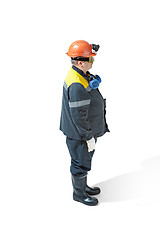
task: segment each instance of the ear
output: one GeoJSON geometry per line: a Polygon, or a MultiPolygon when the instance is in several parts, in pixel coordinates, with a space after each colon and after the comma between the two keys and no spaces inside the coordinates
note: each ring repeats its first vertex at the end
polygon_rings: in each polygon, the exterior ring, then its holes
{"type": "Polygon", "coordinates": [[[83,67],[83,62],[82,61],[78,61],[78,65],[81,67],[83,67]]]}

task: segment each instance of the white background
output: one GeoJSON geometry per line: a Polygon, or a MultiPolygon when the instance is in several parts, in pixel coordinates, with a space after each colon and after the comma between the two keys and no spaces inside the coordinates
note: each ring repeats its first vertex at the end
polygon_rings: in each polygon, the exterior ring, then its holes
{"type": "Polygon", "coordinates": [[[35,1],[12,1],[2,0],[0,6],[0,115],[0,200],[1,240],[16,239],[44,240],[57,239],[85,239],[89,238],[114,240],[121,239],[125,240],[146,239],[159,239],[160,195],[159,191],[160,173],[160,116],[159,112],[160,106],[160,9],[158,0],[111,1],[35,1]],[[100,90],[102,94],[107,100],[107,121],[111,132],[98,140],[92,166],[92,170],[88,175],[88,181],[91,186],[99,185],[103,192],[98,197],[100,204],[94,208],[72,201],[72,188],[69,169],[70,165],[70,158],[65,142],[65,137],[59,130],[59,124],[63,83],[70,66],[70,60],[66,55],[69,46],[74,40],[83,39],[91,43],[100,44],[100,49],[94,63],[92,73],[99,74],[102,79],[100,90]]]}

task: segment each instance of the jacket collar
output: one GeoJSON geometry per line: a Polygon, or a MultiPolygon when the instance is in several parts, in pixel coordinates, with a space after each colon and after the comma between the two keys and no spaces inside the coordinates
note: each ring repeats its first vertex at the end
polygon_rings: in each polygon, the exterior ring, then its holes
{"type": "MultiPolygon", "coordinates": [[[[89,77],[88,74],[86,74],[81,70],[75,66],[73,65],[72,64],[72,69],[76,71],[77,72],[88,81],[89,81],[89,77]]],[[[87,73],[89,73],[88,70],[87,73]]]]}

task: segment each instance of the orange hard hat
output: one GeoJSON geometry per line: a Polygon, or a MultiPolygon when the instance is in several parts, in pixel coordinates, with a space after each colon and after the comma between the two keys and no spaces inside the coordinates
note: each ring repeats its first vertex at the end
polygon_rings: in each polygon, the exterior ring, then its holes
{"type": "Polygon", "coordinates": [[[87,42],[83,40],[79,40],[77,41],[76,41],[71,44],[67,53],[68,56],[74,58],[78,57],[82,57],[87,58],[87,57],[96,56],[96,54],[92,52],[92,44],[90,44],[87,42]]]}

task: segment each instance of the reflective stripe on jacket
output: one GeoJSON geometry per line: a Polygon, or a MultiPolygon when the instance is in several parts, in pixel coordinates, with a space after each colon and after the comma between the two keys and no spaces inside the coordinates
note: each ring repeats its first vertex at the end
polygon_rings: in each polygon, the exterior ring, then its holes
{"type": "Polygon", "coordinates": [[[74,66],[72,66],[68,73],[64,83],[63,91],[62,106],[60,125],[60,130],[68,137],[79,140],[88,140],[94,137],[99,137],[103,135],[108,131],[109,131],[108,126],[105,119],[105,101],[100,93],[98,89],[92,89],[89,87],[89,83],[87,79],[87,75],[85,74],[79,69],[74,66]]]}

